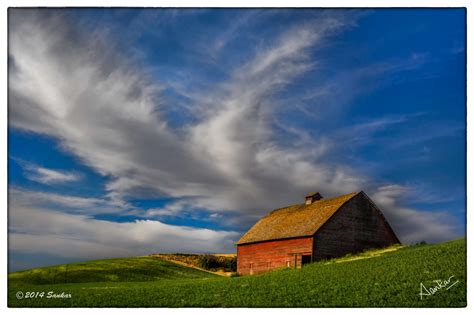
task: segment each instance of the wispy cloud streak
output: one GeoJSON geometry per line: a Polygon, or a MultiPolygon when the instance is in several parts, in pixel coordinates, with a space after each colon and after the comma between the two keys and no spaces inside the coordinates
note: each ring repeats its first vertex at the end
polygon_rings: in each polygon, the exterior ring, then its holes
{"type": "Polygon", "coordinates": [[[82,177],[79,173],[62,170],[46,168],[32,163],[17,159],[14,160],[21,165],[25,172],[25,176],[29,179],[43,184],[57,184],[80,181],[82,177]]]}

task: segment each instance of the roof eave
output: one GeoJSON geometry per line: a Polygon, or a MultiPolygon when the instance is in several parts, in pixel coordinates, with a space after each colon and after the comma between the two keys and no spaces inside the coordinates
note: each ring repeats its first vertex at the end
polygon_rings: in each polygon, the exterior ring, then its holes
{"type": "Polygon", "coordinates": [[[263,240],[254,241],[244,242],[237,242],[234,244],[238,246],[241,245],[248,245],[252,244],[269,242],[274,241],[281,241],[293,239],[306,238],[313,237],[315,233],[311,233],[313,234],[307,234],[299,236],[287,237],[283,238],[279,238],[263,240]]]}

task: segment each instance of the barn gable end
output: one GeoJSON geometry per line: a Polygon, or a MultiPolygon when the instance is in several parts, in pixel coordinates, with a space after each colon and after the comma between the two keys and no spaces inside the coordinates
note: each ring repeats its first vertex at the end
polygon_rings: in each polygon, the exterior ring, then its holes
{"type": "Polygon", "coordinates": [[[313,260],[317,260],[326,259],[343,256],[349,253],[357,253],[372,248],[383,248],[400,242],[381,212],[364,192],[360,192],[341,207],[315,234],[314,239],[313,260]]]}

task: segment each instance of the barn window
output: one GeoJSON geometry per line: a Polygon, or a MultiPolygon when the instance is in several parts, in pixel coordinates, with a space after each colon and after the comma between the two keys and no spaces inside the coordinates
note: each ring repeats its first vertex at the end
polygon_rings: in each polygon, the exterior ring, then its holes
{"type": "Polygon", "coordinates": [[[287,267],[290,267],[290,261],[287,261],[287,267]]]}

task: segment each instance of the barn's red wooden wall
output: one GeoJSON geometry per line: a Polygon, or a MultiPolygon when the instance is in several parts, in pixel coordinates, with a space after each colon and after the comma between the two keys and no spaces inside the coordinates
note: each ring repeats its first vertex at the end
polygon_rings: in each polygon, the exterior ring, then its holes
{"type": "Polygon", "coordinates": [[[313,241],[313,237],[306,237],[302,238],[297,238],[293,239],[279,240],[249,244],[237,245],[237,272],[242,275],[246,275],[255,274],[278,268],[287,267],[295,267],[295,262],[297,267],[301,266],[301,254],[312,255],[313,241]]]}

